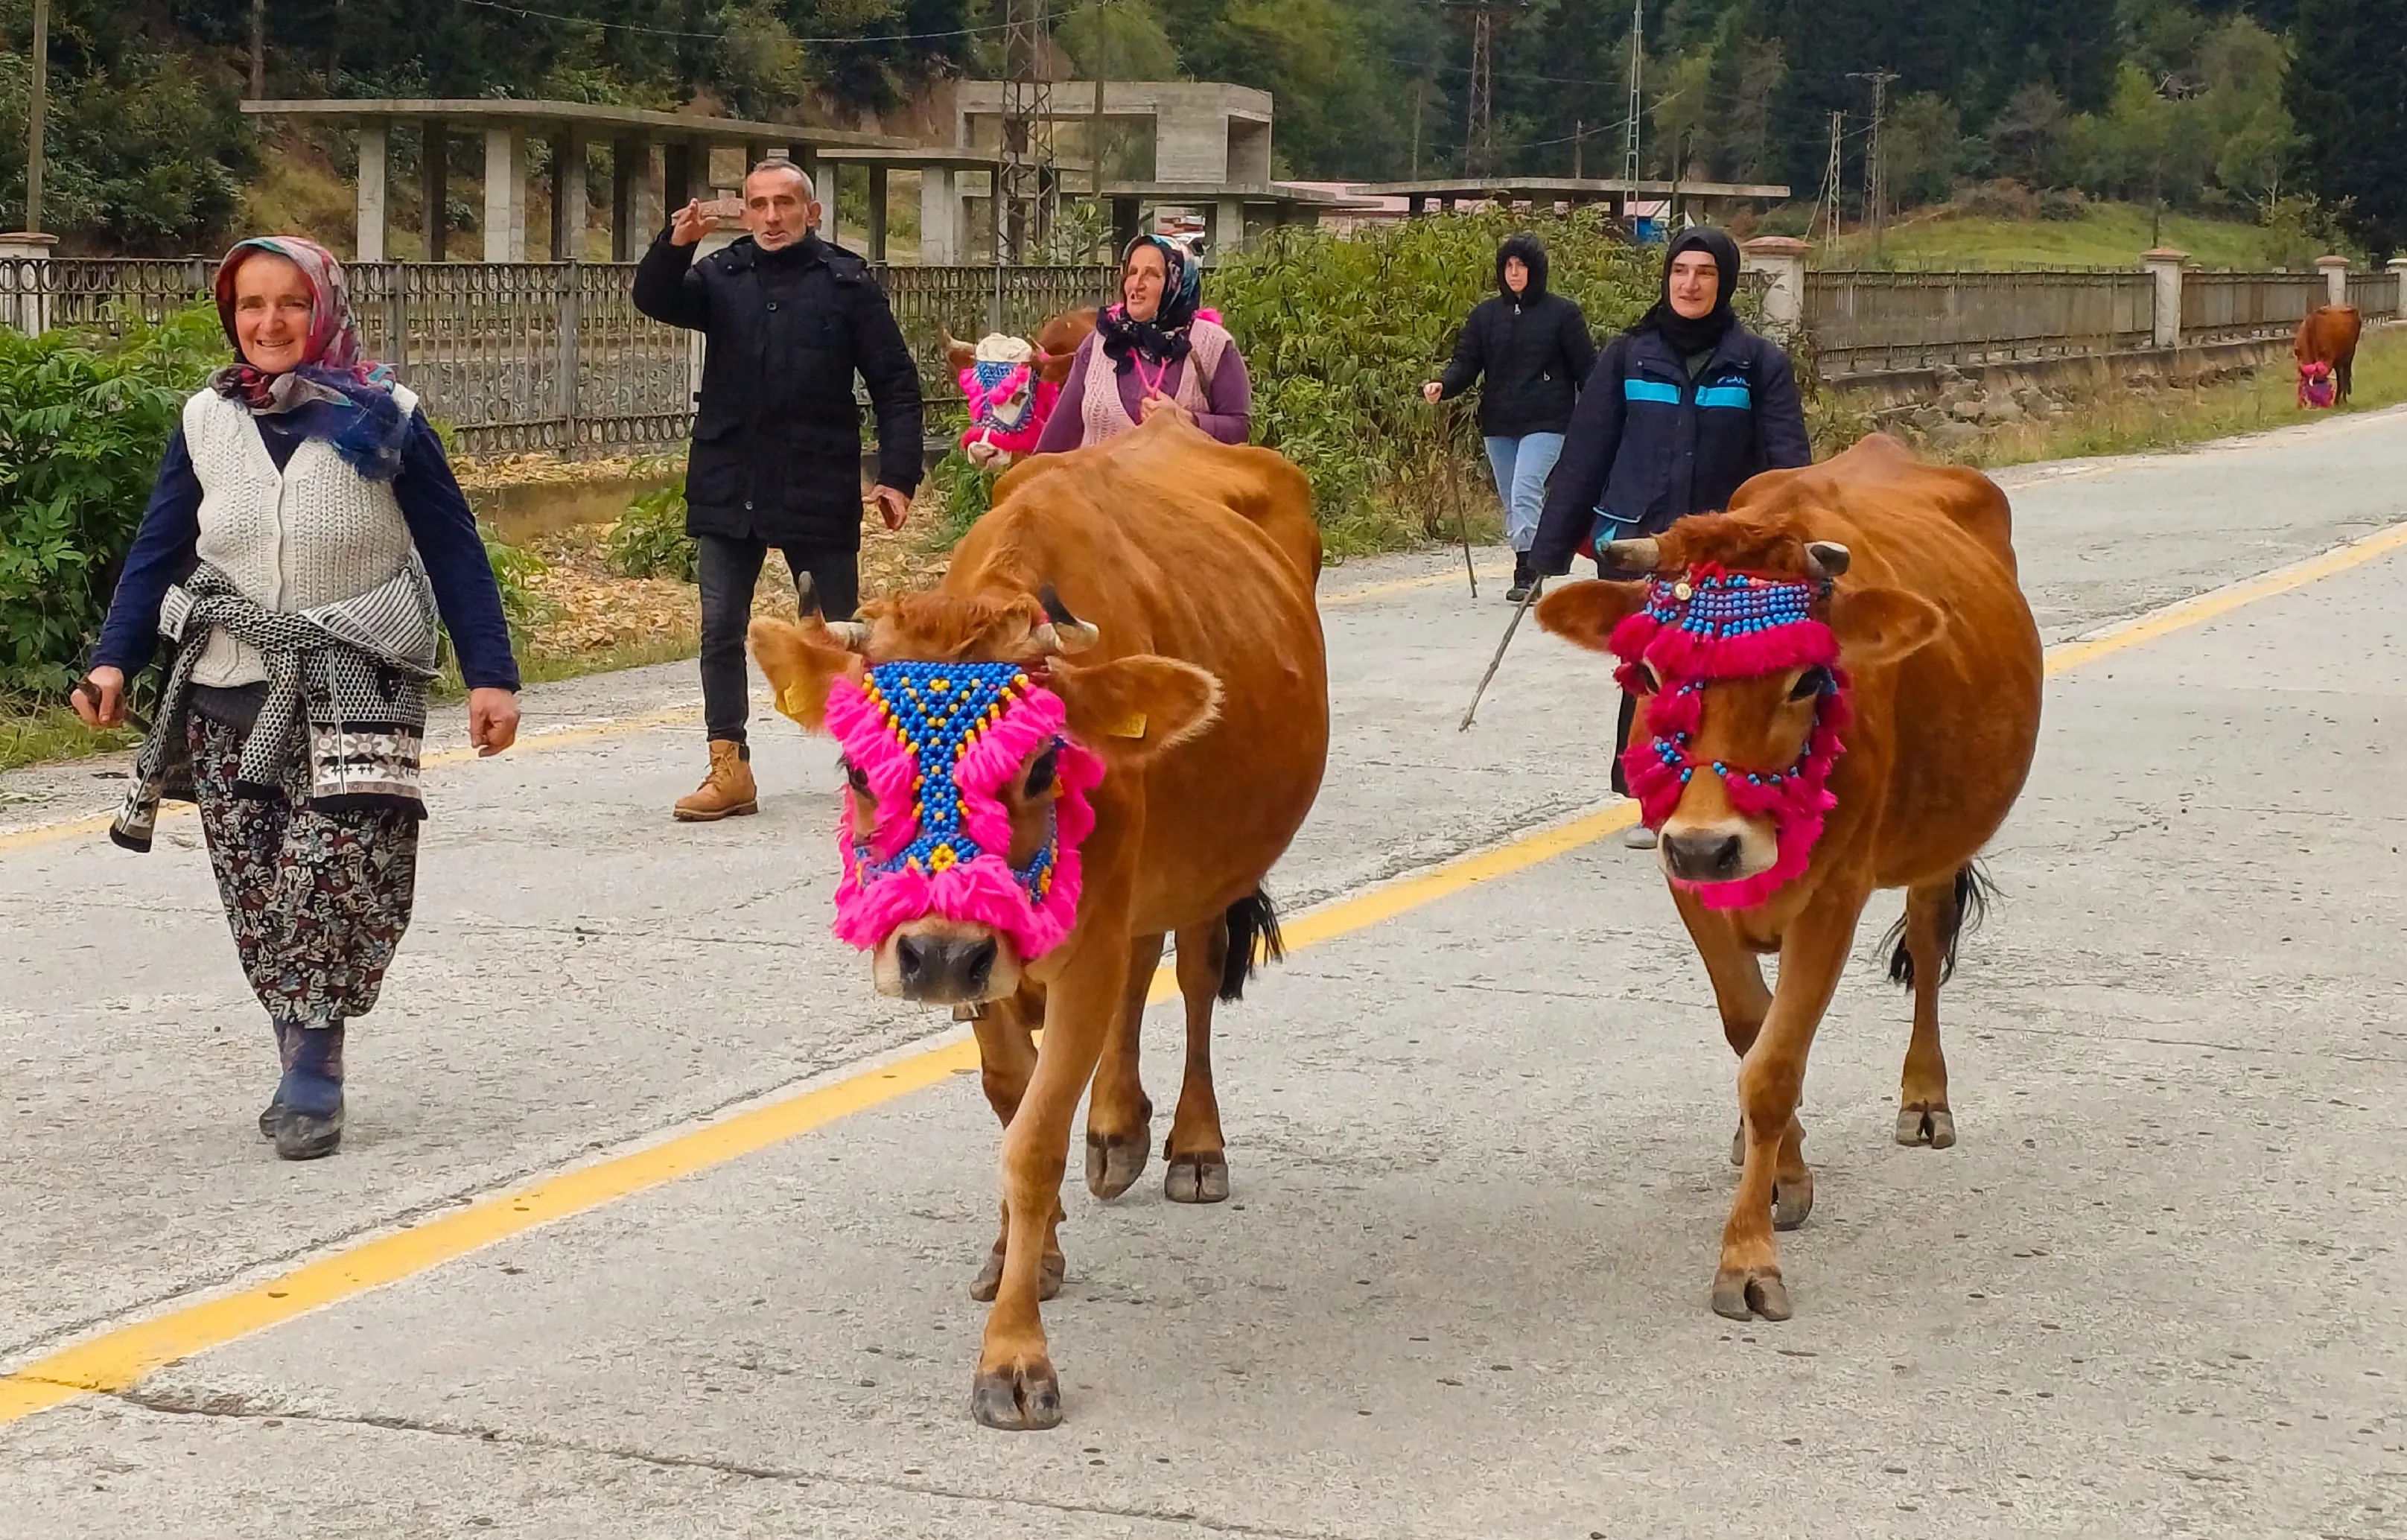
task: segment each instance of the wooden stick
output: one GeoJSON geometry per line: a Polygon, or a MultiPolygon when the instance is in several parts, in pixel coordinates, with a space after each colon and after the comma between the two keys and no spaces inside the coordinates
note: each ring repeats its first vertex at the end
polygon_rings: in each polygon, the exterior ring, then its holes
{"type": "Polygon", "coordinates": [[[1444,441],[1441,451],[1445,466],[1449,494],[1464,555],[1471,597],[1475,600],[1478,596],[1476,575],[1460,484],[1459,469],[1451,455],[1457,437],[1458,416],[1456,404],[1448,401],[1444,423],[1444,441]]]}
{"type": "Polygon", "coordinates": [[[1527,587],[1524,596],[1516,608],[1491,660],[1459,726],[1459,731],[1467,731],[1472,727],[1479,702],[1500,666],[1511,640],[1522,618],[1538,596],[1541,585],[1533,582],[1527,587]]]}

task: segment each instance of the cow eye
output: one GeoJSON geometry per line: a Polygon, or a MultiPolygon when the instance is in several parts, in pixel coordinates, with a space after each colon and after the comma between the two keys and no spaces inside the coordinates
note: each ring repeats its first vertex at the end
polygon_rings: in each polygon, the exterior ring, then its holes
{"type": "Polygon", "coordinates": [[[1788,699],[1792,701],[1803,701],[1827,692],[1831,685],[1831,677],[1826,667],[1816,665],[1804,671],[1789,691],[1788,699]]]}
{"type": "Polygon", "coordinates": [[[1032,798],[1042,795],[1053,787],[1057,771],[1058,749],[1049,747],[1031,764],[1025,779],[1025,795],[1032,798]]]}
{"type": "Polygon", "coordinates": [[[854,792],[865,797],[870,796],[872,791],[869,778],[864,771],[847,761],[842,764],[847,782],[854,792]]]}

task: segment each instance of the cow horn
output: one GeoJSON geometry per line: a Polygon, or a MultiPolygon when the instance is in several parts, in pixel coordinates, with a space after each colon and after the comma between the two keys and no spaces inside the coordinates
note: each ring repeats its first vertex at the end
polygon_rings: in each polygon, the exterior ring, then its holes
{"type": "Polygon", "coordinates": [[[1846,573],[1851,563],[1851,553],[1845,545],[1830,541],[1813,541],[1806,545],[1807,564],[1810,576],[1821,579],[1832,579],[1846,573]]]}
{"type": "Polygon", "coordinates": [[[805,620],[815,620],[846,649],[856,653],[864,651],[870,636],[870,626],[857,621],[830,621],[825,619],[813,578],[806,571],[797,576],[798,610],[805,620]]]}
{"type": "Polygon", "coordinates": [[[1076,620],[1062,602],[1052,585],[1048,583],[1040,586],[1038,601],[1047,618],[1047,622],[1033,629],[1033,635],[1045,652],[1071,655],[1091,649],[1098,642],[1100,635],[1097,626],[1076,620]]]}
{"type": "Polygon", "coordinates": [[[1601,564],[1608,569],[1624,572],[1651,574],[1656,571],[1659,559],[1659,542],[1651,536],[1611,541],[1601,551],[1601,564]]]}

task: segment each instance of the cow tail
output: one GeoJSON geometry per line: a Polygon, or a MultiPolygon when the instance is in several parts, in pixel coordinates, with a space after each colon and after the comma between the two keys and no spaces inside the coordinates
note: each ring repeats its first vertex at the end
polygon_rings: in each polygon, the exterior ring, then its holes
{"type": "Polygon", "coordinates": [[[1287,954],[1275,905],[1265,891],[1258,888],[1254,892],[1232,905],[1226,912],[1228,944],[1218,999],[1231,1004],[1241,1000],[1246,982],[1254,976],[1259,962],[1281,962],[1287,954]]]}
{"type": "MultiPolygon", "coordinates": [[[[1977,863],[1967,863],[1954,877],[1949,914],[1943,933],[1944,947],[1940,981],[1943,985],[1951,979],[1957,966],[1961,937],[1967,932],[1978,928],[1986,920],[1991,902],[2000,894],[1996,883],[1977,863]]],[[[1893,984],[1911,989],[1916,981],[1912,955],[1905,942],[1907,920],[1902,915],[1883,938],[1883,946],[1890,949],[1888,973],[1893,984]]]]}

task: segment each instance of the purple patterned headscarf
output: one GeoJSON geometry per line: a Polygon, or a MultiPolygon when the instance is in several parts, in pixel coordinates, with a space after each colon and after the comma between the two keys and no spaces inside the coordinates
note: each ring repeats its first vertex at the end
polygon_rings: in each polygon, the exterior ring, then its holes
{"type": "Polygon", "coordinates": [[[235,363],[212,374],[207,384],[221,395],[242,405],[255,415],[281,417],[301,436],[325,439],[343,460],[369,480],[389,481],[397,474],[409,424],[394,396],[392,370],[364,359],[340,263],[322,246],[303,236],[281,235],[245,239],[229,250],[217,274],[214,290],[221,324],[237,355],[235,363]],[[245,262],[261,252],[281,258],[297,267],[311,295],[311,318],[301,364],[287,371],[268,372],[242,359],[235,325],[235,274],[245,262]]]}

